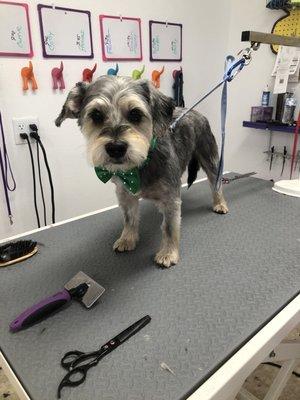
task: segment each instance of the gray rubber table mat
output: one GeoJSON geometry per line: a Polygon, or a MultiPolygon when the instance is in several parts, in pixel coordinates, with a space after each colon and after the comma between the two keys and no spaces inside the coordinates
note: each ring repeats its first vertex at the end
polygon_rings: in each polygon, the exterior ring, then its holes
{"type": "Polygon", "coordinates": [[[84,384],[74,389],[67,388],[61,393],[64,400],[168,400],[184,399],[247,340],[299,292],[300,274],[299,264],[300,256],[300,200],[272,192],[270,182],[252,178],[233,182],[224,188],[231,213],[225,216],[211,213],[211,196],[207,183],[194,185],[189,191],[183,189],[183,214],[180,264],[168,270],[155,268],[152,259],[159,245],[161,217],[151,203],[142,202],[140,244],[135,252],[126,254],[114,254],[111,246],[120,233],[122,219],[119,208],[35,234],[30,236],[44,244],[37,255],[23,263],[0,270],[1,278],[0,302],[1,306],[1,348],[19,378],[34,400],[55,400],[57,387],[65,372],[60,366],[60,359],[65,352],[74,349],[93,350],[146,314],[151,314],[152,320],[149,325],[101,361],[98,366],[90,370],[84,384]],[[56,292],[79,270],[83,270],[107,289],[97,306],[88,311],[75,301],[67,308],[37,325],[16,334],[8,333],[9,322],[26,307],[46,296],[56,292]],[[159,367],[163,361],[174,371],[175,376],[159,367]]]}

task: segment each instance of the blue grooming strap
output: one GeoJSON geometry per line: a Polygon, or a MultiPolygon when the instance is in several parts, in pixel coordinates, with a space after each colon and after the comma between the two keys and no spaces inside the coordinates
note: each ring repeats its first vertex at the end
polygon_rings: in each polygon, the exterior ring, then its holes
{"type": "Polygon", "coordinates": [[[224,160],[225,140],[225,136],[227,109],[227,81],[225,81],[223,86],[221,100],[221,146],[220,157],[218,167],[217,176],[215,184],[215,189],[218,190],[220,189],[222,180],[224,165],[224,160]]]}
{"type": "Polygon", "coordinates": [[[226,117],[227,111],[227,82],[231,82],[238,73],[243,69],[246,64],[245,58],[243,57],[236,61],[233,56],[227,56],[225,63],[225,73],[222,81],[215,86],[206,94],[185,111],[178,117],[174,121],[170,126],[170,130],[173,131],[180,120],[198,105],[202,102],[211,94],[221,86],[223,86],[221,102],[221,138],[222,136],[220,158],[218,167],[217,176],[215,187],[216,190],[220,189],[222,178],[224,163],[225,136],[226,117]]]}
{"type": "Polygon", "coordinates": [[[227,105],[227,82],[231,82],[234,77],[235,77],[237,73],[241,71],[245,65],[245,60],[243,57],[236,62],[234,62],[234,58],[231,56],[227,56],[225,63],[225,70],[221,100],[221,146],[220,157],[218,167],[217,176],[215,184],[215,189],[219,190],[221,186],[224,167],[224,157],[225,145],[226,127],[227,105]]]}
{"type": "Polygon", "coordinates": [[[232,56],[228,56],[226,59],[225,74],[224,79],[229,82],[233,80],[237,73],[241,71],[245,65],[245,58],[242,58],[237,61],[238,62],[234,62],[233,63],[234,59],[232,56]]]}

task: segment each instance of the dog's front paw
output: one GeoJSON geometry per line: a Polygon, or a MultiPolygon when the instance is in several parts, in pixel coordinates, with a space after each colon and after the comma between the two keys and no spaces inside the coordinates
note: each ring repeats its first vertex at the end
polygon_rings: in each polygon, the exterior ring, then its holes
{"type": "Polygon", "coordinates": [[[117,252],[122,252],[131,251],[135,249],[136,248],[137,240],[132,237],[131,238],[127,237],[122,237],[122,236],[114,243],[113,248],[113,250],[117,252]]]}
{"type": "Polygon", "coordinates": [[[172,266],[177,264],[179,260],[179,255],[178,251],[174,249],[175,250],[166,249],[162,249],[156,254],[155,258],[155,262],[160,266],[166,268],[168,268],[172,266]]]}
{"type": "Polygon", "coordinates": [[[226,204],[226,203],[222,203],[214,205],[213,210],[215,212],[219,214],[226,214],[230,211],[229,210],[226,204]]]}

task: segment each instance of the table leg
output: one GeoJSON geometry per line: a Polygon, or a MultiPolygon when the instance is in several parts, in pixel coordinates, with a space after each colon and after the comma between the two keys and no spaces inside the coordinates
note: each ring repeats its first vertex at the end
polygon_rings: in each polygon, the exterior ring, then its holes
{"type": "Polygon", "coordinates": [[[0,351],[0,365],[4,373],[13,387],[20,400],[31,400],[27,393],[14,373],[12,369],[6,360],[3,354],[0,351]]]}

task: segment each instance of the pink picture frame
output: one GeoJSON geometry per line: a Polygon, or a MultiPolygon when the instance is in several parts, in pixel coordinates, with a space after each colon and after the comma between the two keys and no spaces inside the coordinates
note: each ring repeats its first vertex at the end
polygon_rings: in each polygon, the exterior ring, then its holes
{"type": "Polygon", "coordinates": [[[139,61],[143,60],[142,36],[141,25],[141,18],[127,17],[107,15],[99,15],[100,31],[100,38],[102,49],[102,57],[103,61],[139,61]],[[117,55],[109,55],[107,49],[107,44],[105,34],[104,26],[105,20],[109,20],[110,18],[112,21],[129,22],[127,21],[134,22],[138,25],[137,33],[138,31],[139,45],[137,46],[138,50],[138,54],[133,56],[123,55],[125,56],[117,55]]]}
{"type": "MultiPolygon", "coordinates": [[[[28,38],[29,51],[28,52],[6,51],[2,51],[0,47],[0,57],[2,56],[6,57],[10,56],[19,57],[29,57],[29,58],[33,57],[34,53],[33,51],[32,38],[30,24],[29,13],[29,9],[28,4],[24,3],[13,2],[7,1],[0,1],[0,14],[1,12],[1,6],[4,5],[9,5],[14,6],[21,7],[24,9],[26,25],[27,32],[28,38]]],[[[13,36],[12,35],[13,31],[11,34],[11,38],[13,36]]]]}

